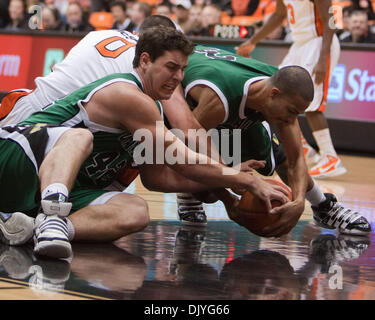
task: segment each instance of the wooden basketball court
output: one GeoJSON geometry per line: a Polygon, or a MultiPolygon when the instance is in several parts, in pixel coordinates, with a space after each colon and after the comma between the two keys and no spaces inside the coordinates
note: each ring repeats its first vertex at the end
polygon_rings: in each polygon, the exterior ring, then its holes
{"type": "MultiPolygon", "coordinates": [[[[74,256],[70,262],[38,259],[32,254],[32,246],[12,247],[0,245],[0,300],[100,300],[105,299],[128,300],[163,300],[276,299],[323,300],[375,299],[374,230],[368,238],[340,235],[333,231],[316,227],[312,222],[312,212],[307,202],[305,211],[299,222],[290,234],[277,239],[269,239],[257,237],[228,219],[223,206],[219,203],[205,206],[209,222],[206,228],[183,227],[177,220],[175,194],[164,194],[147,191],[138,180],[128,188],[146,199],[149,205],[152,221],[144,231],[123,238],[112,244],[73,244],[74,256]]],[[[324,191],[334,193],[344,205],[360,212],[375,226],[375,157],[341,156],[348,173],[340,177],[317,181],[324,191]]]]}

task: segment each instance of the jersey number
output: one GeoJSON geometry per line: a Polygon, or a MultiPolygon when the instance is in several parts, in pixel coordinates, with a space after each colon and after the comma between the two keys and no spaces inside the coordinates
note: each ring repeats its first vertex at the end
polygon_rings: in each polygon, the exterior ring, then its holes
{"type": "Polygon", "coordinates": [[[293,6],[290,3],[289,5],[288,3],[287,8],[288,13],[289,21],[291,24],[295,24],[295,18],[293,6]]]}
{"type": "Polygon", "coordinates": [[[195,50],[195,52],[205,54],[205,56],[211,59],[217,59],[231,61],[235,61],[237,57],[229,55],[221,56],[220,50],[215,48],[206,48],[208,49],[203,49],[195,50]]]}
{"type": "Polygon", "coordinates": [[[128,41],[118,36],[114,36],[103,40],[100,42],[95,46],[99,53],[104,57],[112,58],[116,58],[121,54],[130,48],[135,46],[135,44],[128,41]],[[123,44],[114,50],[111,50],[107,48],[109,44],[119,41],[123,44]]]}

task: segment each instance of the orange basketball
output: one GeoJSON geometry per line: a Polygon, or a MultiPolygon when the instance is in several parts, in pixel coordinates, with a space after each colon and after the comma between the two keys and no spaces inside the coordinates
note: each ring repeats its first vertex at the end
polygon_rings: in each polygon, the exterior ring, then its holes
{"type": "MultiPolygon", "coordinates": [[[[259,198],[247,191],[243,194],[241,198],[239,207],[240,207],[241,222],[240,224],[256,235],[263,236],[262,231],[265,227],[275,224],[280,218],[280,214],[270,214],[266,213],[266,207],[263,201],[259,198]]],[[[292,193],[288,187],[283,183],[273,179],[263,179],[268,183],[281,186],[285,188],[288,192],[288,198],[292,201],[292,193]]],[[[275,200],[270,202],[273,208],[281,205],[280,201],[275,200]]]]}

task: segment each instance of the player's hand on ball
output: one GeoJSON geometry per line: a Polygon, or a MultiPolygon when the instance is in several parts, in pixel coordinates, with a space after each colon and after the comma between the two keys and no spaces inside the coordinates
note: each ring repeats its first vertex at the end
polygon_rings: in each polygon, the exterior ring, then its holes
{"type": "Polygon", "coordinates": [[[277,223],[273,225],[265,227],[262,232],[263,232],[264,236],[269,237],[279,237],[290,232],[297,223],[304,210],[304,202],[292,201],[286,203],[279,207],[272,208],[271,214],[280,214],[280,218],[277,223]]]}
{"type": "Polygon", "coordinates": [[[254,176],[255,180],[255,187],[250,190],[249,191],[261,199],[264,203],[266,207],[266,213],[273,213],[272,208],[271,201],[274,200],[280,201],[283,205],[289,201],[288,196],[288,191],[281,186],[277,185],[270,184],[266,182],[261,178],[254,176]]]}

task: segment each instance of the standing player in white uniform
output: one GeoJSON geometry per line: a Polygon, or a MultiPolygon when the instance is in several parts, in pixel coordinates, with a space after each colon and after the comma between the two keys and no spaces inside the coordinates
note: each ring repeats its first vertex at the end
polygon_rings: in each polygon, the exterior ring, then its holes
{"type": "Polygon", "coordinates": [[[316,164],[308,171],[311,176],[317,178],[325,178],[344,174],[346,171],[333,146],[327,121],[323,113],[326,107],[330,77],[338,61],[340,53],[340,45],[335,33],[334,18],[331,13],[331,0],[277,0],[276,10],[262,27],[252,37],[237,48],[237,53],[244,56],[248,56],[258,42],[263,39],[287,18],[292,33],[293,43],[287,55],[279,66],[298,65],[307,69],[313,77],[315,89],[314,99],[308,108],[305,114],[319,149],[320,155],[302,138],[305,156],[308,164],[316,164]]]}

